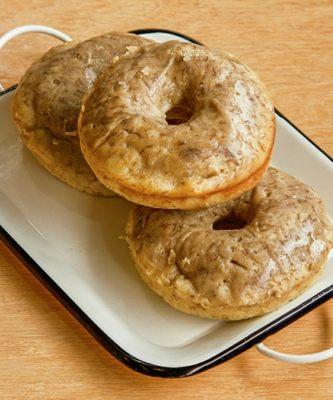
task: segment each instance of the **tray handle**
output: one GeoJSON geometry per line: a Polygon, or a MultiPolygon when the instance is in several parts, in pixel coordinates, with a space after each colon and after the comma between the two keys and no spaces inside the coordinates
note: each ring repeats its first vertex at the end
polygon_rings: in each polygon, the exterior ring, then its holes
{"type": "Polygon", "coordinates": [[[323,361],[329,359],[333,357],[333,347],[326,350],[315,353],[300,355],[289,354],[280,352],[273,350],[268,347],[263,343],[260,343],[255,346],[258,351],[262,354],[270,358],[277,360],[295,364],[302,364],[313,363],[323,361]]]}
{"type": "MultiPolygon", "coordinates": [[[[255,346],[258,351],[262,354],[270,358],[281,361],[297,364],[301,364],[312,363],[321,361],[329,359],[333,357],[333,348],[328,349],[320,352],[310,354],[302,355],[296,355],[279,352],[271,349],[262,343],[260,343],[255,346]]],[[[70,36],[67,35],[60,31],[50,27],[41,25],[24,25],[13,29],[7,32],[0,37],[0,49],[9,41],[15,37],[25,33],[33,32],[36,33],[41,33],[49,35],[59,39],[64,42],[68,42],[72,40],[70,36]]],[[[4,89],[0,82],[0,91],[4,90],[4,89]]]]}
{"type": "MultiPolygon", "coordinates": [[[[67,35],[60,31],[50,27],[41,25],[24,25],[13,29],[7,32],[0,37],[0,49],[9,41],[15,37],[25,33],[31,32],[40,33],[46,34],[54,37],[59,39],[64,42],[67,42],[72,40],[70,36],[67,35]]],[[[0,83],[0,91],[4,90],[3,86],[0,83]]]]}

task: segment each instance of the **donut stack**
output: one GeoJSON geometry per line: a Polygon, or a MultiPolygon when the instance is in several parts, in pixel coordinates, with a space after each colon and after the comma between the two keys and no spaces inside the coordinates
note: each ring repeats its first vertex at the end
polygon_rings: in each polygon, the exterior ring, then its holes
{"type": "Polygon", "coordinates": [[[272,311],[304,291],[319,274],[333,245],[333,228],[320,198],[312,189],[288,175],[269,166],[275,135],[275,120],[274,109],[266,89],[254,72],[230,54],[189,43],[174,41],[157,44],[131,34],[110,33],[81,43],[73,42],[54,48],[32,65],[20,82],[12,105],[13,115],[23,141],[40,163],[56,176],[77,189],[93,194],[109,195],[116,193],[134,203],[127,224],[127,240],[137,268],[144,281],[170,304],[179,310],[204,317],[235,320],[257,316],[272,311]]]}

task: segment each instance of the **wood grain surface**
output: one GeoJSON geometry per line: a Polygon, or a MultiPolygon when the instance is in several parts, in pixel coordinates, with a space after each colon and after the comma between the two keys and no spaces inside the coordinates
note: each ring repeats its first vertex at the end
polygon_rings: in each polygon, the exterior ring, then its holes
{"type": "MultiPolygon", "coordinates": [[[[25,268],[4,244],[0,242],[0,399],[148,399],[322,399],[333,398],[333,360],[311,365],[298,366],[281,363],[265,358],[253,349],[220,366],[196,376],[185,379],[168,380],[143,376],[129,370],[108,354],[68,313],[25,268]]],[[[140,28],[164,28],[179,31],[198,39],[207,45],[227,50],[236,54],[258,72],[270,91],[276,107],[329,153],[333,154],[333,1],[192,1],[188,0],[148,1],[144,0],[128,1],[52,1],[0,0],[0,34],[16,26],[24,24],[44,24],[62,30],[74,38],[83,39],[112,30],[125,31],[140,28]]],[[[333,302],[328,302],[267,340],[269,345],[282,351],[297,353],[318,351],[333,345],[333,302]]],[[[7,87],[17,82],[31,62],[58,41],[48,37],[28,34],[15,39],[2,49],[0,55],[0,82],[7,87]]]]}

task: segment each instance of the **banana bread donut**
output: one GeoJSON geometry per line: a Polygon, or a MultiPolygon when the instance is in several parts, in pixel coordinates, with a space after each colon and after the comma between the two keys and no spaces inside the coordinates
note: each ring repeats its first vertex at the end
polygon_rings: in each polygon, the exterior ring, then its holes
{"type": "Polygon", "coordinates": [[[134,202],[152,207],[163,208],[196,209],[219,203],[237,196],[253,187],[261,178],[268,165],[272,150],[275,132],[275,118],[272,104],[263,85],[252,71],[229,54],[193,44],[171,41],[150,48],[136,57],[121,60],[115,65],[108,68],[84,101],[79,120],[79,133],[81,146],[84,156],[98,178],[107,187],[134,202]],[[170,114],[176,114],[178,118],[173,118],[170,114]]]}
{"type": "Polygon", "coordinates": [[[312,189],[288,175],[273,168],[269,168],[263,179],[254,189],[231,201],[199,211],[161,210],[138,206],[133,206],[127,226],[127,239],[139,273],[152,290],[159,294],[172,306],[184,312],[205,317],[232,320],[239,320],[268,313],[294,298],[307,288],[322,270],[328,254],[333,245],[333,226],[325,212],[322,201],[312,189]]]}
{"type": "Polygon", "coordinates": [[[12,112],[14,120],[20,132],[23,141],[39,162],[51,173],[76,189],[93,194],[109,195],[113,193],[99,182],[84,159],[81,151],[77,134],[77,121],[84,93],[90,89],[96,78],[104,68],[125,54],[138,51],[151,42],[132,34],[112,32],[108,34],[90,39],[80,43],[74,41],[52,48],[43,57],[32,64],[23,77],[16,91],[12,104],[12,112]]]}

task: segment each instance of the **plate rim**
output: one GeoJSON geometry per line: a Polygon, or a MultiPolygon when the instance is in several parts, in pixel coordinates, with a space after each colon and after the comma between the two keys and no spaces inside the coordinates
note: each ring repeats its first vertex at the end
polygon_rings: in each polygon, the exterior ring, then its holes
{"type": "MultiPolygon", "coordinates": [[[[70,313],[107,351],[122,363],[134,371],[151,376],[167,378],[179,378],[192,376],[225,362],[248,349],[254,345],[262,341],[267,337],[284,328],[296,320],[328,300],[333,297],[333,284],[324,289],[286,313],[275,319],[228,348],[201,362],[190,365],[179,367],[168,367],[146,362],[132,355],[125,350],[114,341],[105,333],[99,327],[42,268],[15,240],[0,224],[0,239],[26,267],[53,295],[70,313]]],[[[129,32],[134,34],[165,33],[175,35],[196,44],[203,45],[198,41],[181,33],[166,29],[150,28],[148,29],[137,29],[129,32]]],[[[279,111],[275,109],[276,114],[289,124],[318,150],[323,154],[333,163],[333,158],[279,111]]],[[[16,84],[0,92],[0,97],[3,96],[16,89],[16,84]]]]}

